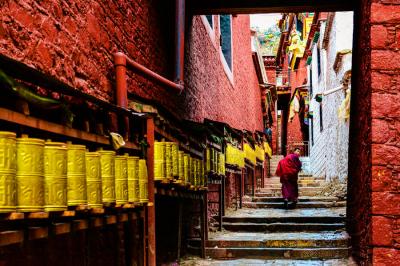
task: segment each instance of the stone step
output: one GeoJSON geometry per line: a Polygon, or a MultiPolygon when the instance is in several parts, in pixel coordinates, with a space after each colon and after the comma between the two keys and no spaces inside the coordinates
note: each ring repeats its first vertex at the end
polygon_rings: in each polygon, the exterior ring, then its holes
{"type": "Polygon", "coordinates": [[[357,264],[352,257],[347,258],[333,259],[309,259],[311,260],[303,259],[285,259],[283,258],[266,260],[264,259],[253,259],[249,258],[245,259],[234,259],[214,260],[209,258],[205,259],[195,258],[190,257],[181,260],[183,266],[190,266],[194,265],[201,266],[257,266],[329,266],[357,266],[357,264]]]}
{"type": "MultiPolygon", "coordinates": [[[[255,194],[257,198],[258,197],[277,197],[281,196],[281,191],[279,190],[274,190],[276,191],[264,192],[258,192],[255,194]]],[[[318,196],[320,192],[321,191],[308,190],[304,191],[300,190],[299,192],[299,196],[306,197],[311,197],[318,196]]]]}
{"type": "MultiPolygon", "coordinates": [[[[326,183],[322,182],[298,182],[298,186],[301,187],[320,187],[326,183]]],[[[281,187],[281,183],[266,183],[264,186],[264,188],[260,188],[260,191],[267,190],[271,188],[279,188],[281,187]]]]}
{"type": "MultiPolygon", "coordinates": [[[[319,201],[328,202],[335,202],[339,200],[337,197],[299,197],[298,201],[301,202],[319,201]]],[[[283,202],[283,198],[281,197],[255,197],[251,199],[254,202],[283,202]]]]}
{"type": "Polygon", "coordinates": [[[285,222],[279,223],[232,223],[224,222],[222,227],[226,230],[238,232],[238,231],[245,232],[310,232],[327,231],[344,230],[346,224],[342,223],[291,223],[285,222]]]}
{"type": "MultiPolygon", "coordinates": [[[[271,190],[276,190],[281,188],[281,186],[277,187],[279,186],[272,188],[260,188],[259,191],[262,192],[269,192],[271,190]]],[[[304,190],[320,190],[324,188],[322,187],[318,187],[318,186],[316,187],[303,187],[304,190]]]]}
{"type": "Polygon", "coordinates": [[[223,222],[230,223],[262,223],[266,224],[271,223],[324,223],[345,223],[345,216],[296,216],[274,217],[261,217],[253,216],[241,217],[237,217],[225,216],[223,218],[223,222]]]}
{"type": "MultiPolygon", "coordinates": [[[[345,207],[347,202],[343,201],[334,202],[316,201],[310,201],[308,202],[299,202],[296,204],[296,208],[326,208],[341,207],[345,207]]],[[[243,206],[249,208],[277,208],[281,209],[284,208],[284,204],[281,202],[243,202],[243,206]]]]}
{"type": "Polygon", "coordinates": [[[234,247],[271,248],[290,248],[288,247],[297,248],[306,248],[329,247],[347,247],[349,243],[349,235],[345,232],[329,232],[307,233],[252,233],[230,232],[216,232],[218,233],[210,234],[209,239],[206,243],[206,247],[230,248],[234,247]]]}
{"type": "Polygon", "coordinates": [[[257,259],[272,259],[276,258],[295,259],[331,259],[348,258],[350,249],[346,247],[328,248],[251,248],[241,247],[239,248],[206,248],[206,255],[214,259],[248,258],[257,259]]]}

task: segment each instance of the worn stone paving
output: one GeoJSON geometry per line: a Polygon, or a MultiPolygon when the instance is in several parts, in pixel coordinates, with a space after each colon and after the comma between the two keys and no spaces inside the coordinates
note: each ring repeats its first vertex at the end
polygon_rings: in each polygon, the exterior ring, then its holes
{"type": "Polygon", "coordinates": [[[240,241],[251,240],[255,241],[278,240],[282,239],[287,240],[329,240],[344,239],[348,238],[348,233],[343,231],[339,231],[333,232],[332,231],[322,232],[314,233],[316,232],[291,232],[287,233],[283,232],[275,233],[263,233],[241,232],[234,232],[225,231],[219,232],[210,233],[209,238],[211,240],[235,240],[240,241]]]}
{"type": "Polygon", "coordinates": [[[223,260],[201,259],[193,257],[189,257],[184,259],[177,265],[186,266],[254,266],[259,266],[263,265],[268,266],[355,266],[357,265],[352,258],[346,259],[319,260],[265,260],[249,259],[227,260],[223,260]]]}
{"type": "Polygon", "coordinates": [[[346,212],[346,207],[340,207],[336,208],[312,208],[308,209],[308,208],[290,210],[280,209],[265,209],[243,208],[236,211],[232,210],[227,210],[226,215],[224,216],[237,217],[308,217],[331,216],[335,217],[340,216],[345,216],[346,212]]]}

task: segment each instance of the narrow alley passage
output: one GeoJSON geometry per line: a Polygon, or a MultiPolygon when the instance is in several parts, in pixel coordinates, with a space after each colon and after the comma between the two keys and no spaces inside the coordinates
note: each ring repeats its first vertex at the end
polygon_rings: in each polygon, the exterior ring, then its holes
{"type": "MultiPolygon", "coordinates": [[[[277,176],[266,179],[265,188],[260,188],[254,197],[247,197],[243,203],[244,208],[239,210],[226,212],[223,218],[223,231],[210,233],[207,243],[206,254],[209,260],[190,259],[184,260],[183,265],[339,265],[356,265],[354,261],[349,257],[351,249],[350,238],[345,228],[346,202],[336,197],[319,196],[325,180],[307,175],[299,177],[299,190],[300,198],[295,209],[285,209],[281,195],[281,185],[277,176]]],[[[275,156],[276,160],[281,160],[282,156],[275,156]]]]}
{"type": "Polygon", "coordinates": [[[254,0],[110,0],[94,1],[72,0],[1,0],[0,8],[0,266],[94,266],[319,265],[398,266],[400,259],[400,189],[398,177],[400,166],[400,113],[398,108],[400,96],[400,9],[399,0],[270,0],[266,1],[254,0]]]}

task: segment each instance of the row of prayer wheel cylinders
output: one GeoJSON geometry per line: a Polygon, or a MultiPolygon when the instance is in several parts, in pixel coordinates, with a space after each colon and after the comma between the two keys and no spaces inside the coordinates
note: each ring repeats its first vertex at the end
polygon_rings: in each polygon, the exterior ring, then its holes
{"type": "Polygon", "coordinates": [[[100,208],[105,205],[114,203],[118,204],[148,202],[147,182],[148,184],[146,161],[135,157],[125,155],[121,156],[116,156],[114,151],[107,151],[87,152],[85,146],[46,141],[40,139],[24,137],[16,138],[16,134],[12,132],[0,132],[0,212],[12,212],[16,210],[23,212],[50,211],[62,211],[67,210],[68,206],[75,206],[86,205],[90,208],[100,208]]]}
{"type": "Polygon", "coordinates": [[[215,173],[221,175],[225,175],[225,154],[216,150],[217,149],[211,148],[207,148],[206,151],[206,172],[210,172],[215,173]]]}
{"type": "Polygon", "coordinates": [[[183,185],[189,185],[192,187],[200,187],[205,186],[204,169],[204,165],[203,160],[191,157],[190,155],[180,151],[178,143],[172,142],[162,142],[156,141],[154,147],[154,180],[159,180],[164,181],[170,179],[170,180],[174,179],[176,183],[179,183],[183,185]]]}

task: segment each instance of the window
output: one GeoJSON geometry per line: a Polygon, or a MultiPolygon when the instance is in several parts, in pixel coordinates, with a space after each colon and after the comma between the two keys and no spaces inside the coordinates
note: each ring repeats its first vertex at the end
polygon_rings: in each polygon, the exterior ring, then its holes
{"type": "Polygon", "coordinates": [[[321,73],[321,54],[319,46],[317,49],[317,63],[318,73],[318,77],[320,77],[321,73]]]}
{"type": "Polygon", "coordinates": [[[320,126],[320,132],[324,131],[323,130],[323,115],[322,108],[322,104],[320,104],[319,106],[319,110],[320,126]]]}
{"type": "Polygon", "coordinates": [[[220,15],[220,32],[221,36],[220,41],[221,49],[226,62],[229,68],[232,70],[232,40],[231,19],[231,15],[220,15]]]}
{"type": "Polygon", "coordinates": [[[205,16],[211,28],[212,30],[213,28],[213,16],[211,15],[207,15],[205,16]]]}
{"type": "Polygon", "coordinates": [[[300,34],[302,40],[303,38],[302,34],[303,32],[303,22],[299,19],[297,17],[296,22],[297,22],[296,25],[296,29],[300,34]]]}
{"type": "Polygon", "coordinates": [[[312,68],[310,68],[310,74],[309,85],[309,89],[310,99],[314,98],[313,97],[313,87],[312,72],[312,68]]]}
{"type": "Polygon", "coordinates": [[[313,125],[314,127],[313,122],[313,118],[309,118],[311,127],[311,146],[315,145],[314,144],[314,130],[313,125]]]}

